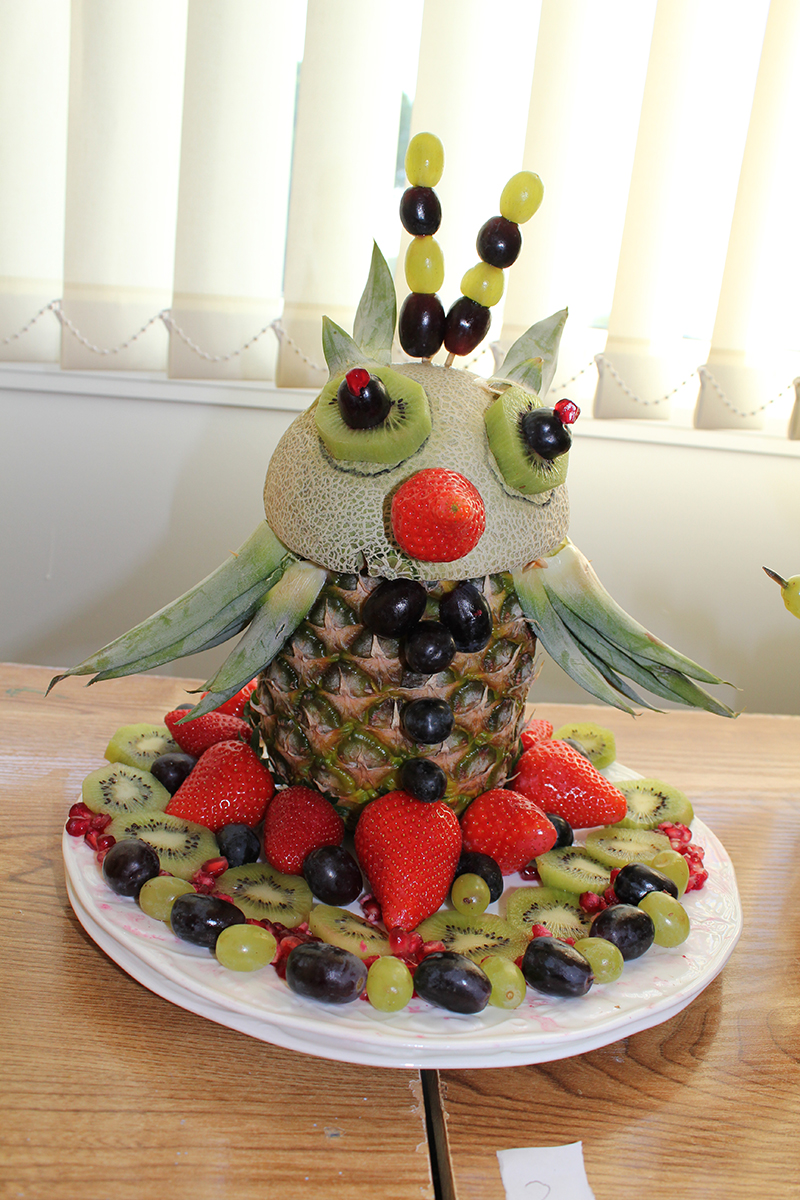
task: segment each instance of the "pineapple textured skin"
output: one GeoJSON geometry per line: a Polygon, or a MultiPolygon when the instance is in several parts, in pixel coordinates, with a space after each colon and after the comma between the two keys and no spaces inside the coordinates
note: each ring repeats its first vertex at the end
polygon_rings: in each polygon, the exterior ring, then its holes
{"type": "MultiPolygon", "coordinates": [[[[476,795],[507,780],[516,753],[526,698],[533,678],[536,640],[524,616],[509,574],[490,575],[478,582],[492,610],[493,626],[490,642],[477,653],[457,653],[447,670],[427,677],[411,674],[404,665],[398,641],[372,634],[360,623],[361,605],[380,578],[331,573],[311,611],[261,675],[252,703],[268,753],[278,776],[287,782],[311,784],[331,796],[352,827],[362,807],[375,796],[395,788],[398,768],[411,756],[427,757],[442,766],[448,781],[444,799],[459,814],[476,795]],[[405,703],[421,698],[445,699],[453,709],[454,727],[446,741],[436,746],[419,745],[404,734],[399,715],[405,703]]],[[[438,599],[454,583],[428,582],[428,616],[436,618],[438,599]]]]}

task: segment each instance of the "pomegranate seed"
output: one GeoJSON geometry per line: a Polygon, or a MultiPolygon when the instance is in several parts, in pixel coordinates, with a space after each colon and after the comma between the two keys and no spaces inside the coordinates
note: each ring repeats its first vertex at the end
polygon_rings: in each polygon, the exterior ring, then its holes
{"type": "Polygon", "coordinates": [[[218,899],[231,903],[235,903],[230,895],[220,892],[216,892],[215,895],[218,899]]]}
{"type": "Polygon", "coordinates": [[[566,944],[574,946],[576,939],[569,937],[564,937],[559,939],[566,944]]]}
{"type": "Polygon", "coordinates": [[[603,911],[608,906],[603,898],[599,895],[593,892],[588,891],[581,894],[579,898],[579,903],[581,910],[590,915],[603,911]]]}
{"type": "Polygon", "coordinates": [[[381,922],[382,914],[380,906],[376,898],[371,893],[360,898],[359,903],[365,918],[370,924],[377,925],[381,922]]]}
{"type": "Polygon", "coordinates": [[[401,928],[395,928],[389,931],[389,941],[393,956],[413,958],[416,962],[418,953],[423,944],[423,939],[418,933],[405,931],[401,928]]]}
{"type": "Polygon", "coordinates": [[[273,960],[273,964],[280,978],[285,979],[286,975],[286,961],[291,951],[296,946],[302,944],[303,939],[290,936],[286,936],[278,942],[276,954],[273,960]]]}
{"type": "Polygon", "coordinates": [[[531,927],[531,938],[540,937],[553,937],[552,933],[547,926],[539,923],[534,923],[531,927]]]}
{"type": "Polygon", "coordinates": [[[557,402],[554,406],[554,410],[560,418],[563,424],[571,424],[575,422],[580,414],[580,407],[574,402],[565,398],[557,402]]]}
{"type": "Polygon", "coordinates": [[[200,868],[191,876],[190,882],[197,893],[206,895],[211,894],[214,890],[216,886],[216,877],[205,872],[200,868]]]}
{"type": "Polygon", "coordinates": [[[620,903],[612,887],[608,886],[603,893],[603,898],[607,907],[611,907],[620,903]]]}
{"type": "Polygon", "coordinates": [[[70,807],[68,817],[86,817],[90,819],[95,815],[83,802],[77,802],[70,807]]]}
{"type": "Polygon", "coordinates": [[[612,868],[610,872],[610,882],[613,887],[614,883],[618,874],[619,874],[620,868],[612,868]]]}
{"type": "Polygon", "coordinates": [[[85,833],[84,840],[89,846],[96,851],[98,850],[99,833],[91,828],[85,833]]]}
{"type": "Polygon", "coordinates": [[[521,869],[519,873],[521,878],[527,881],[538,881],[540,877],[534,860],[521,869]]]}
{"type": "Polygon", "coordinates": [[[228,860],[224,857],[220,856],[209,860],[202,864],[200,870],[216,878],[222,875],[228,868],[228,860]]]}
{"type": "Polygon", "coordinates": [[[376,961],[382,956],[378,955],[371,955],[364,959],[364,964],[367,969],[369,969],[375,961],[376,961]]]}
{"type": "Polygon", "coordinates": [[[111,814],[103,813],[101,814],[97,814],[92,817],[90,823],[91,828],[99,833],[103,833],[110,824],[112,820],[111,814]]]}
{"type": "Polygon", "coordinates": [[[362,368],[354,368],[345,375],[348,389],[351,395],[357,397],[363,389],[369,384],[370,380],[369,372],[362,368]]]}
{"type": "Polygon", "coordinates": [[[424,942],[419,951],[418,957],[420,961],[429,955],[429,954],[446,951],[446,947],[444,943],[439,941],[424,942]]]}
{"type": "Polygon", "coordinates": [[[113,835],[105,834],[98,837],[97,842],[97,848],[98,852],[107,852],[112,846],[116,844],[116,839],[113,835]]]}
{"type": "Polygon", "coordinates": [[[81,837],[85,835],[90,827],[90,822],[88,818],[76,816],[68,818],[65,826],[67,834],[73,837],[81,837]]]}

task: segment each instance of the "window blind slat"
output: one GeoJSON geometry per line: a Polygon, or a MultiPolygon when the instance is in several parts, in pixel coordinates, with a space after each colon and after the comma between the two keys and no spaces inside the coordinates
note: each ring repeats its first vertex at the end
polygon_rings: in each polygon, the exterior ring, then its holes
{"type": "Polygon", "coordinates": [[[273,378],[278,341],[270,330],[243,353],[235,353],[282,312],[282,285],[297,66],[302,50],[304,5],[286,5],[283,0],[235,0],[221,6],[217,0],[190,0],[189,6],[178,213],[169,372],[174,377],[273,378]],[[187,340],[201,348],[202,354],[192,349],[187,340]]]}
{"type": "MultiPolygon", "coordinates": [[[[543,0],[527,119],[524,165],[542,175],[545,196],[540,210],[523,229],[523,252],[509,274],[502,343],[509,346],[535,321],[566,306],[570,313],[562,340],[556,384],[582,371],[604,342],[603,327],[609,311],[633,156],[656,0],[625,0],[611,6],[587,0],[543,0]]],[[[593,393],[594,369],[571,392],[582,402],[593,393]]]]}
{"type": "MultiPolygon", "coordinates": [[[[65,316],[93,346],[107,350],[129,342],[138,329],[171,303],[187,0],[73,0],[70,72],[63,307],[65,316]]],[[[165,327],[156,319],[145,335],[114,355],[99,354],[65,330],[62,340],[62,367],[165,370],[167,343],[165,327]]]]}
{"type": "Polygon", "coordinates": [[[660,0],[657,8],[607,338],[594,405],[595,417],[667,418],[670,412],[669,395],[687,371],[674,338],[710,326],[715,281],[722,270],[720,235],[732,210],[738,164],[741,160],[768,0],[754,0],[733,24],[720,23],[720,0],[660,0]],[[717,241],[716,257],[704,243],[717,241]]]}
{"type": "Polygon", "coordinates": [[[64,219],[63,208],[67,129],[66,124],[70,19],[69,0],[0,0],[0,227],[0,359],[20,361],[59,361],[60,333],[56,319],[48,312],[25,334],[17,336],[43,307],[61,296],[62,284],[64,219]]]}
{"type": "MultiPolygon", "coordinates": [[[[754,300],[758,275],[767,237],[771,197],[782,180],[782,153],[790,148],[781,142],[787,111],[794,114],[794,158],[798,131],[796,74],[800,43],[800,4],[795,0],[771,0],[762,49],[717,309],[707,363],[701,370],[701,383],[694,420],[698,428],[762,428],[762,406],[771,400],[780,383],[766,367],[748,362],[750,331],[755,317],[754,300]]],[[[795,206],[783,232],[787,248],[797,243],[795,206]]],[[[768,307],[791,290],[784,286],[775,299],[761,296],[768,307]]]]}
{"type": "MultiPolygon", "coordinates": [[[[314,369],[324,364],[321,345],[321,320],[324,313],[350,332],[355,309],[367,276],[378,215],[393,189],[401,103],[400,66],[395,48],[394,23],[402,19],[402,8],[366,0],[308,0],[303,64],[300,73],[285,270],[283,327],[289,339],[281,345],[277,379],[282,386],[315,386],[325,381],[327,370],[314,369]]],[[[393,256],[394,247],[381,247],[387,258],[393,256]]]]}

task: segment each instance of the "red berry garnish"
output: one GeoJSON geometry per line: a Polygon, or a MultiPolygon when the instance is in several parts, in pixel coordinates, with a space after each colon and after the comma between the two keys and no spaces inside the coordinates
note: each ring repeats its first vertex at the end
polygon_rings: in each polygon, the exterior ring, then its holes
{"type": "Polygon", "coordinates": [[[346,373],[345,377],[348,389],[353,396],[358,396],[363,388],[367,386],[370,380],[369,372],[363,368],[355,368],[346,373]]]}
{"type": "Polygon", "coordinates": [[[560,418],[563,424],[571,424],[575,422],[580,414],[580,410],[579,406],[569,399],[563,399],[554,404],[554,410],[560,418]]]}

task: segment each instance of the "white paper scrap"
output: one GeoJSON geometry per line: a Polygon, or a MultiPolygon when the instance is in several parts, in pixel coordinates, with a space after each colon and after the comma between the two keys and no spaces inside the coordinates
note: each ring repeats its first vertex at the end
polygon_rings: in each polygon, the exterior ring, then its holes
{"type": "Polygon", "coordinates": [[[596,1200],[587,1178],[583,1159],[582,1142],[559,1146],[519,1148],[497,1151],[501,1175],[507,1200],[596,1200]]]}

